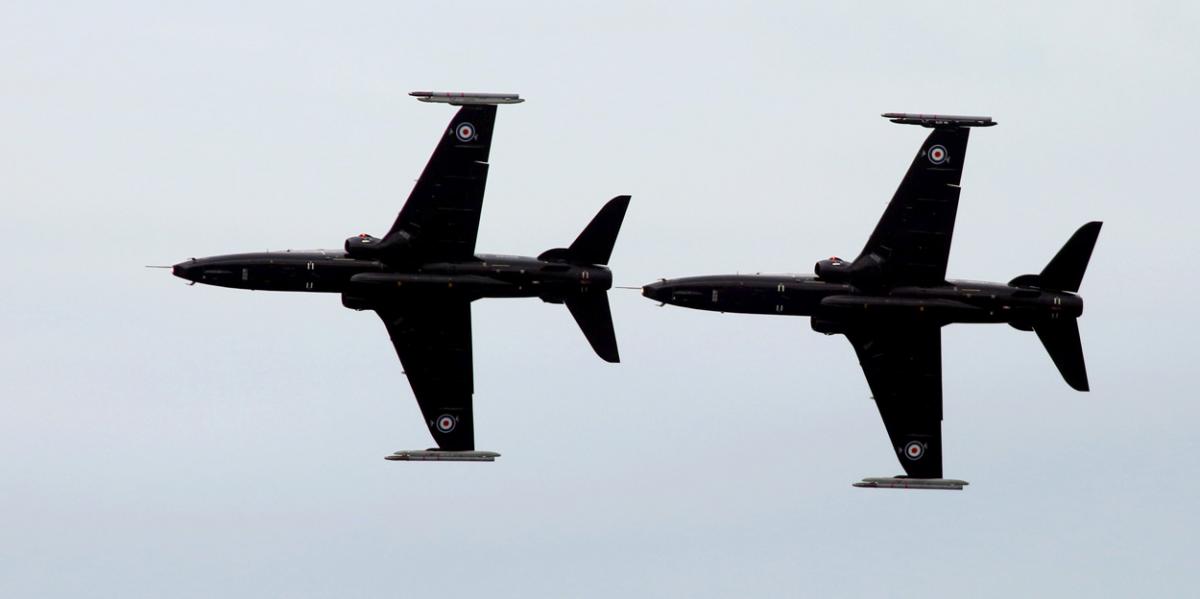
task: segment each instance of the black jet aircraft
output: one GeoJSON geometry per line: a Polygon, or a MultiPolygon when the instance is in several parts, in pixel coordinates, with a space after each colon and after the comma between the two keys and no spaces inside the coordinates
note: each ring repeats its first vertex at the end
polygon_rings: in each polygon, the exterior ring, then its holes
{"type": "Polygon", "coordinates": [[[565,304],[596,353],[608,363],[620,361],[606,292],[613,283],[607,264],[631,197],[619,196],[608,202],[569,247],[548,250],[536,258],[474,253],[497,105],[522,102],[518,95],[413,92],[419,100],[461,106],[441,136],[430,159],[390,230],[381,239],[363,234],[346,239],[342,250],[262,252],[189,259],[173,266],[173,274],[193,282],[242,289],[326,293],[339,293],[345,308],[375,311],[385,324],[428,427],[440,450],[401,451],[387,458],[394,460],[492,461],[498,453],[474,451],[471,302],[484,297],[537,297],[547,302],[565,304]]]}
{"type": "Polygon", "coordinates": [[[942,478],[942,440],[941,327],[953,323],[1006,323],[1020,330],[1036,332],[1066,382],[1075,390],[1088,391],[1088,382],[1076,320],[1084,307],[1077,293],[1102,223],[1093,221],[1081,227],[1039,274],[1022,275],[1005,284],[945,279],[970,128],[996,125],[992,118],[886,113],[893,122],[932,128],[859,256],[850,262],[833,257],[815,264],[815,276],[783,275],[727,275],[665,279],[642,288],[646,298],[683,307],[723,312],[809,316],[815,332],[844,335],[854,347],[895,452],[908,476],[866,479],[855,486],[960,489],[966,482],[942,478]]]}

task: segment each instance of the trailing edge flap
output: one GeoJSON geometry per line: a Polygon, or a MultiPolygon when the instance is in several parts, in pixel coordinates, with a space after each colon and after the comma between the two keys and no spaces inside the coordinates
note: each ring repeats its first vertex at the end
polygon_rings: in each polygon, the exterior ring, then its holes
{"type": "Polygon", "coordinates": [[[617,344],[608,300],[606,292],[597,292],[569,297],[565,301],[567,307],[595,352],[604,360],[611,363],[620,362],[617,344]]]}
{"type": "Polygon", "coordinates": [[[962,175],[970,129],[948,127],[934,129],[924,142],[860,255],[855,261],[856,267],[878,269],[880,285],[887,287],[902,285],[932,285],[944,282],[960,191],[959,185],[962,175]]]}
{"type": "Polygon", "coordinates": [[[1073,388],[1080,391],[1089,391],[1089,385],[1078,327],[1076,318],[1047,320],[1035,323],[1033,329],[1066,382],[1073,388]]]}

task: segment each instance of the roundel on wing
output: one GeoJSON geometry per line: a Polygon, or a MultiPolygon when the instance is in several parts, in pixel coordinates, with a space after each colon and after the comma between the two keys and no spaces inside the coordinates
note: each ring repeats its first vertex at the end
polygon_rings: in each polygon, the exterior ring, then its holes
{"type": "Polygon", "coordinates": [[[476,130],[473,124],[466,121],[455,126],[455,134],[458,140],[464,142],[473,141],[476,137],[476,130]]]}
{"type": "Polygon", "coordinates": [[[436,419],[435,424],[438,431],[442,433],[450,433],[456,428],[457,422],[457,418],[448,414],[443,414],[436,419]]]}
{"type": "Polygon", "coordinates": [[[945,163],[948,159],[948,154],[945,147],[939,144],[930,147],[927,152],[927,155],[931,163],[938,165],[945,163]]]}
{"type": "Polygon", "coordinates": [[[915,461],[919,460],[923,457],[926,448],[925,445],[918,441],[909,441],[903,448],[902,452],[907,459],[915,461]]]}

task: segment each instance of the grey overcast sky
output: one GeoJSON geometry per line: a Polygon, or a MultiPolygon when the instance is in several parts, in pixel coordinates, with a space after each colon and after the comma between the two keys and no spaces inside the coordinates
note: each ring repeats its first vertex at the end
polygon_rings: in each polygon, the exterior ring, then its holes
{"type": "Polygon", "coordinates": [[[1193,592],[1200,547],[1196,372],[1196,154],[1200,99],[1200,10],[1194,2],[817,3],[491,2],[7,2],[0,3],[0,233],[8,248],[0,305],[0,596],[14,597],[418,597],[1183,596],[1193,592]],[[944,332],[945,473],[973,482],[963,493],[851,489],[851,481],[900,472],[849,343],[811,332],[807,319],[726,315],[657,307],[631,290],[612,293],[623,364],[597,360],[564,309],[534,300],[485,300],[474,305],[477,445],[505,454],[496,464],[385,463],[383,454],[431,442],[385,332],[374,315],[343,310],[337,296],[257,293],[193,286],[141,266],[235,251],[338,246],[353,233],[386,231],[453,110],[408,99],[410,89],[520,92],[529,102],[500,109],[478,250],[529,255],[569,242],[608,197],[634,195],[612,262],[618,284],[639,285],[660,277],[743,271],[809,272],[816,259],[859,250],[925,134],[878,118],[882,111],[990,114],[1001,124],[973,134],[949,272],[955,277],[1002,281],[1040,269],[1080,223],[1106,221],[1082,290],[1088,304],[1080,324],[1094,392],[1070,391],[1033,335],[1002,326],[955,325],[944,332]]]}

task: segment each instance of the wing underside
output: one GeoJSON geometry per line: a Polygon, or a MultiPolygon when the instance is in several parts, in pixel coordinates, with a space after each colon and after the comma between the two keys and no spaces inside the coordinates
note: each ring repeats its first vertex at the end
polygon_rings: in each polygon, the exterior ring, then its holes
{"type": "Polygon", "coordinates": [[[394,224],[383,240],[383,246],[394,253],[393,259],[425,260],[460,260],[473,258],[488,171],[488,163],[496,113],[495,105],[469,105],[461,108],[450,122],[394,224]]]}
{"type": "Polygon", "coordinates": [[[431,434],[440,449],[455,451],[474,450],[472,401],[473,378],[470,301],[466,298],[449,297],[410,302],[400,301],[394,306],[375,310],[384,322],[431,434]]]}
{"type": "Polygon", "coordinates": [[[897,457],[908,476],[915,478],[942,478],[942,449],[941,436],[942,400],[940,326],[933,325],[889,326],[885,325],[846,333],[854,347],[897,457]]]}
{"type": "Polygon", "coordinates": [[[944,282],[953,233],[960,190],[960,184],[970,130],[964,127],[934,128],[923,144],[861,253],[854,263],[864,266],[874,264],[879,270],[882,286],[913,285],[934,285],[944,282]]]}

